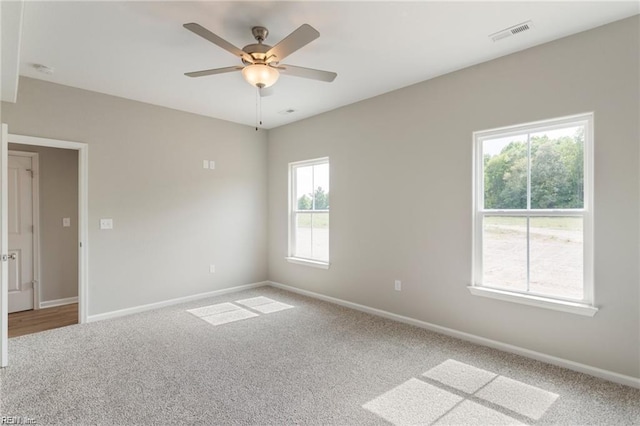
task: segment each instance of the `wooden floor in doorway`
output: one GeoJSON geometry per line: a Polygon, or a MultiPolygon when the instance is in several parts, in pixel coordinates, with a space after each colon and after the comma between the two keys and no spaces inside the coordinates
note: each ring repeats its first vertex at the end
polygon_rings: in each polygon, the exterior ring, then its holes
{"type": "Polygon", "coordinates": [[[9,338],[30,334],[71,325],[78,323],[78,303],[36,310],[23,311],[9,314],[8,319],[8,332],[9,338]]]}

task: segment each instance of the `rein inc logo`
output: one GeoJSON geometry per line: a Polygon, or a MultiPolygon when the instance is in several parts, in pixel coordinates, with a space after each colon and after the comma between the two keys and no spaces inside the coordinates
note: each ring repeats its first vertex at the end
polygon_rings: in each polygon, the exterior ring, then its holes
{"type": "Polygon", "coordinates": [[[38,422],[33,418],[28,417],[24,416],[0,416],[0,425],[34,425],[38,422]]]}

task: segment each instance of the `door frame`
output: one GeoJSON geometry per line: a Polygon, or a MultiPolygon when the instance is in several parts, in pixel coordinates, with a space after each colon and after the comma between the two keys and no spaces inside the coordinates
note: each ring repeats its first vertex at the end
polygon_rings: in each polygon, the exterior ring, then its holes
{"type": "MultiPolygon", "coordinates": [[[[2,123],[0,127],[1,134],[0,137],[0,255],[5,256],[8,252],[8,198],[7,194],[8,188],[8,129],[6,124],[2,123]]],[[[0,259],[0,367],[4,367],[8,365],[8,268],[5,263],[4,259],[0,259]]]]}
{"type": "MultiPolygon", "coordinates": [[[[78,240],[79,246],[78,257],[78,323],[87,323],[89,286],[88,279],[89,249],[88,214],[88,144],[78,142],[11,134],[4,140],[8,143],[13,143],[76,150],[78,151],[78,240]]],[[[8,294],[7,281],[3,275],[0,301],[0,321],[2,325],[0,329],[0,367],[8,366],[8,307],[6,302],[8,294]]],[[[0,177],[3,193],[6,193],[7,173],[6,167],[8,155],[7,145],[3,142],[0,148],[0,169],[2,173],[0,177]]],[[[0,202],[2,221],[2,226],[6,224],[7,214],[6,203],[0,202]]],[[[7,230],[3,228],[2,236],[4,240],[7,230]]],[[[2,267],[2,274],[5,274],[6,268],[2,267]]],[[[6,132],[6,126],[2,125],[3,131],[6,132]]]]}
{"type": "Polygon", "coordinates": [[[40,309],[40,294],[41,282],[40,278],[41,274],[40,261],[40,223],[39,219],[40,215],[39,198],[39,154],[36,152],[31,152],[8,149],[8,156],[31,157],[32,183],[32,212],[33,230],[32,253],[32,263],[33,291],[33,310],[40,309]]]}

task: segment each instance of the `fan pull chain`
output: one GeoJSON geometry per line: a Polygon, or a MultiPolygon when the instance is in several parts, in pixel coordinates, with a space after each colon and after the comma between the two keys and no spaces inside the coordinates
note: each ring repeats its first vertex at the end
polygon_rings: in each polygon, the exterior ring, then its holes
{"type": "Polygon", "coordinates": [[[256,86],[256,131],[257,133],[259,127],[262,126],[262,97],[261,93],[262,87],[260,86],[256,86]]]}
{"type": "Polygon", "coordinates": [[[262,121],[262,108],[261,101],[262,97],[261,94],[261,89],[263,89],[259,86],[256,86],[256,125],[255,130],[257,131],[259,130],[259,126],[262,126],[263,122],[262,121]]]}
{"type": "Polygon", "coordinates": [[[256,125],[255,130],[258,131],[258,125],[259,119],[258,112],[259,108],[258,104],[259,100],[259,89],[260,88],[256,87],[256,114],[255,119],[256,125]]]}
{"type": "Polygon", "coordinates": [[[262,88],[260,88],[258,89],[259,107],[259,123],[261,127],[263,123],[262,120],[262,99],[261,92],[262,88]]]}

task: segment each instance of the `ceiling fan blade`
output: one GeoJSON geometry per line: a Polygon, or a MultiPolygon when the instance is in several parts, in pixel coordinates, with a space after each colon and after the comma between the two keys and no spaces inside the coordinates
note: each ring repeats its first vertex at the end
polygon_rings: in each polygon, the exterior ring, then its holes
{"type": "Polygon", "coordinates": [[[283,64],[276,67],[279,71],[287,75],[311,79],[327,82],[332,82],[337,76],[336,72],[332,72],[314,69],[313,69],[283,64]]]}
{"type": "Polygon", "coordinates": [[[279,62],[289,55],[306,45],[320,36],[319,32],[309,25],[307,24],[303,24],[298,28],[269,50],[266,54],[267,58],[273,56],[276,58],[269,61],[279,62]]]}
{"type": "Polygon", "coordinates": [[[254,62],[253,58],[248,54],[232,44],[213,33],[200,25],[196,23],[187,23],[182,26],[187,29],[209,41],[226,50],[236,56],[242,58],[251,63],[254,62]]]}
{"type": "Polygon", "coordinates": [[[199,77],[225,73],[243,70],[243,66],[233,66],[231,67],[219,68],[199,71],[193,72],[185,73],[185,76],[192,77],[199,77]]]}

